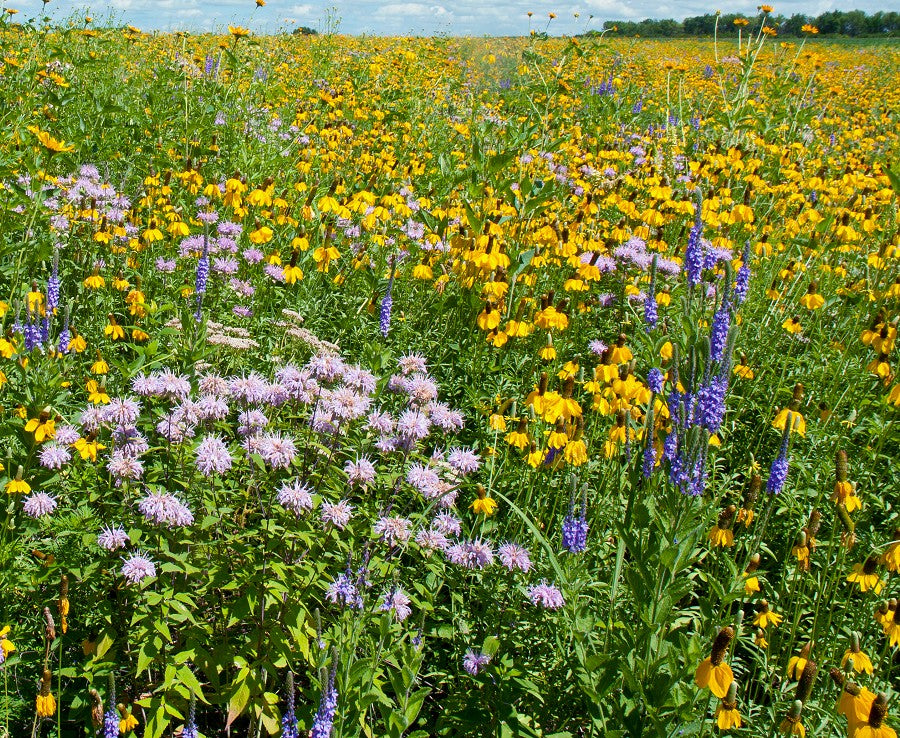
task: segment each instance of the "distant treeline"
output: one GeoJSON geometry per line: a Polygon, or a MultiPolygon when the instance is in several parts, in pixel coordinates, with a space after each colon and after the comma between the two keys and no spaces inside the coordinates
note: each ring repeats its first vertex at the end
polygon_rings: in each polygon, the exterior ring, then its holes
{"type": "MultiPolygon", "coordinates": [[[[765,18],[765,24],[775,29],[779,36],[803,36],[809,34],[802,27],[811,26],[816,28],[819,36],[878,37],[900,36],[900,12],[879,12],[869,15],[859,10],[846,11],[830,11],[814,17],[796,13],[789,17],[769,14],[765,18]]],[[[667,19],[660,20],[648,19],[639,22],[625,21],[606,21],[603,25],[604,30],[616,29],[617,34],[627,36],[656,37],[684,37],[713,36],[716,28],[716,14],[686,18],[682,21],[667,19]]],[[[718,20],[718,36],[736,36],[741,29],[744,35],[758,32],[763,19],[761,15],[749,18],[739,14],[721,14],[718,20]],[[735,25],[735,21],[749,20],[748,25],[735,25]]],[[[596,30],[586,35],[599,35],[596,30]]]]}

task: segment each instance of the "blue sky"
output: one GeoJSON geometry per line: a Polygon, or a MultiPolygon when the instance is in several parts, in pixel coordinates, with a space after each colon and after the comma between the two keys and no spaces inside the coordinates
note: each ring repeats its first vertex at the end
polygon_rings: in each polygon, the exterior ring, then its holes
{"type": "MultiPolygon", "coordinates": [[[[604,20],[639,20],[647,17],[680,18],[715,11],[755,14],[757,0],[736,0],[716,7],[699,0],[674,1],[632,0],[586,0],[551,2],[515,0],[266,0],[265,7],[257,8],[254,0],[111,0],[87,3],[74,0],[50,0],[47,9],[56,20],[64,19],[74,13],[82,14],[88,9],[98,23],[112,17],[118,22],[135,25],[145,30],[219,30],[230,24],[239,24],[260,33],[290,29],[302,25],[324,30],[329,16],[337,20],[337,31],[350,34],[395,35],[523,35],[529,32],[528,11],[532,11],[531,27],[544,31],[551,11],[557,15],[547,30],[552,34],[568,34],[601,27],[604,20]]],[[[769,1],[777,11],[787,16],[797,12],[815,15],[831,9],[861,9],[870,12],[885,8],[885,4],[860,0],[811,0],[776,2],[769,1]]],[[[5,6],[20,10],[18,19],[36,16],[41,12],[42,0],[1,0],[5,6]]]]}

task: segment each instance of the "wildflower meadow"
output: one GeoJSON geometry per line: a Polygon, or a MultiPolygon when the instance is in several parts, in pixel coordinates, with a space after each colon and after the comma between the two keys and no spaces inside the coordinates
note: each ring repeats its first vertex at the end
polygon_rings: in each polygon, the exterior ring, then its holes
{"type": "Polygon", "coordinates": [[[150,33],[131,26],[101,27],[83,16],[50,24],[5,10],[0,21],[0,649],[0,737],[84,736],[349,738],[793,735],[895,738],[900,684],[900,399],[895,346],[900,315],[900,46],[886,42],[778,36],[766,5],[723,38],[648,40],[608,33],[553,38],[551,19],[531,19],[535,33],[518,38],[396,38],[254,33],[236,25],[221,34],[150,33]]]}

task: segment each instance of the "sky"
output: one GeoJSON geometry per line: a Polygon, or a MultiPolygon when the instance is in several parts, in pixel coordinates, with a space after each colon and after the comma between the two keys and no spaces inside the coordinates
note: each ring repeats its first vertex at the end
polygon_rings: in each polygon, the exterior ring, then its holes
{"type": "MultiPolygon", "coordinates": [[[[454,36],[527,35],[532,28],[552,35],[581,33],[586,30],[601,29],[604,20],[640,20],[646,18],[681,18],[713,12],[755,14],[758,3],[754,0],[733,0],[715,7],[702,0],[564,0],[557,2],[518,0],[427,0],[421,1],[373,0],[266,0],[265,7],[257,7],[254,0],[96,0],[87,3],[82,0],[49,0],[47,11],[56,22],[74,15],[90,14],[96,23],[107,24],[111,22],[134,25],[146,31],[160,30],[215,31],[237,24],[259,33],[273,33],[303,26],[355,35],[450,35],[454,36]],[[549,12],[558,16],[550,22],[549,12]]],[[[797,12],[815,16],[828,10],[897,10],[900,0],[881,2],[866,0],[788,0],[781,2],[769,1],[778,13],[789,16],[797,12]]],[[[40,16],[42,0],[0,0],[4,6],[20,10],[16,20],[40,16]]]]}

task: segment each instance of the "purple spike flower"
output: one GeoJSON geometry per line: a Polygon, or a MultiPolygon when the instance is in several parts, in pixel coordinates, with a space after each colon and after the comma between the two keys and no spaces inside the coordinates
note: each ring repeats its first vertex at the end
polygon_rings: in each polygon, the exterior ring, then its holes
{"type": "Polygon", "coordinates": [[[60,281],[58,273],[58,251],[54,256],[52,274],[48,281],[47,298],[47,306],[48,312],[58,307],[60,298],[60,281]]]}
{"type": "Polygon", "coordinates": [[[710,361],[722,362],[726,351],[727,341],[731,323],[731,307],[730,300],[726,297],[720,307],[716,312],[713,319],[713,323],[710,334],[710,361]]]}
{"type": "Polygon", "coordinates": [[[68,347],[71,340],[71,333],[69,325],[69,315],[67,310],[63,328],[60,333],[58,341],[58,350],[60,354],[66,354],[70,351],[68,347]]]}
{"type": "Polygon", "coordinates": [[[577,516],[571,511],[563,521],[562,528],[562,547],[572,553],[581,553],[586,549],[589,526],[583,513],[577,516]]]}
{"type": "Polygon", "coordinates": [[[742,264],[738,271],[734,293],[737,299],[738,304],[742,304],[746,298],[749,289],[750,275],[750,257],[749,240],[745,245],[744,251],[742,257],[742,264]]]}
{"type": "Polygon", "coordinates": [[[282,732],[281,734],[282,738],[299,738],[298,724],[295,712],[295,692],[294,681],[292,672],[288,672],[286,683],[286,708],[281,720],[282,732]]]}
{"type": "MultiPolygon", "coordinates": [[[[788,440],[789,436],[789,432],[785,430],[781,448],[777,457],[773,460],[767,484],[767,491],[771,494],[779,494],[782,490],[786,481],[789,469],[788,440]]],[[[789,414],[786,428],[790,428],[792,424],[792,419],[789,414]]]]}
{"type": "Polygon", "coordinates": [[[393,275],[392,273],[387,290],[383,298],[381,303],[379,319],[380,319],[380,330],[383,336],[387,337],[390,328],[392,305],[392,297],[393,275]]]}
{"type": "Polygon", "coordinates": [[[118,738],[119,734],[119,715],[115,708],[111,707],[105,714],[104,717],[103,738],[118,738]]]}
{"type": "Polygon", "coordinates": [[[660,369],[654,367],[648,372],[647,379],[647,385],[652,392],[659,394],[663,392],[664,384],[664,377],[660,369]]]}
{"type": "Polygon", "coordinates": [[[655,296],[652,292],[652,285],[650,290],[647,294],[644,301],[644,319],[647,326],[647,331],[655,327],[658,321],[658,306],[655,296]]]}
{"type": "Polygon", "coordinates": [[[703,246],[701,240],[703,232],[702,211],[702,197],[698,197],[696,208],[696,214],[695,223],[690,232],[685,254],[685,267],[687,274],[689,285],[693,287],[700,284],[703,265],[703,246]]]}
{"type": "Polygon", "coordinates": [[[310,738],[330,738],[337,707],[338,694],[335,685],[335,668],[333,667],[326,687],[322,694],[320,705],[314,719],[310,734],[310,738]]]}
{"type": "Polygon", "coordinates": [[[649,479],[652,475],[656,462],[656,450],[650,438],[644,450],[643,458],[642,471],[644,478],[649,479]]]}
{"type": "Polygon", "coordinates": [[[203,251],[201,256],[198,261],[196,274],[195,287],[197,306],[197,310],[194,318],[199,321],[202,315],[202,300],[207,288],[208,277],[210,269],[208,251],[208,240],[204,235],[203,251]]]}

